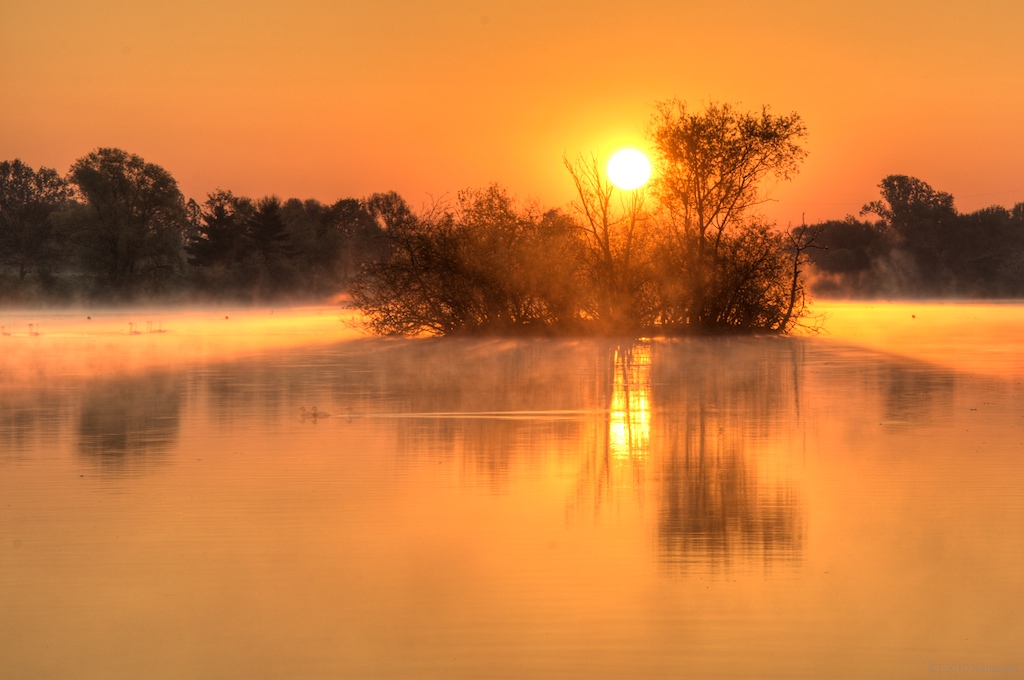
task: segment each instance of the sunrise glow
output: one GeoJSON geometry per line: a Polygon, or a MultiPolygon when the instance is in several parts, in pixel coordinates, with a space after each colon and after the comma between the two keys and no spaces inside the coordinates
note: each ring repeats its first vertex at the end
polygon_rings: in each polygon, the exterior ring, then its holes
{"type": "Polygon", "coordinates": [[[84,4],[61,0],[54,3],[16,3],[0,24],[0,41],[9,49],[1,84],[8,100],[20,102],[0,112],[0,157],[66,171],[71,163],[98,146],[123,147],[172,172],[186,196],[200,201],[217,187],[250,196],[276,195],[331,201],[394,189],[417,205],[431,197],[497,182],[556,207],[573,199],[559,160],[644,131],[653,103],[674,95],[691,102],[728,101],[802,113],[811,132],[810,160],[796,182],[781,185],[762,210],[780,224],[843,218],[874,198],[875,186],[887,173],[902,172],[923,178],[958,197],[958,208],[970,210],[1021,200],[1017,178],[1024,170],[1024,141],[1017,132],[1024,103],[1010,95],[1024,85],[1019,53],[1021,6],[1001,1],[977,12],[961,3],[937,2],[930,13],[874,0],[849,7],[785,2],[774,11],[756,3],[683,5],[661,2],[623,17],[618,2],[587,5],[588,30],[577,30],[581,13],[575,5],[483,3],[470,11],[458,4],[401,6],[386,3],[273,5],[249,13],[238,3],[221,0],[203,5],[204,22],[172,6],[119,3],[84,4]],[[601,45],[629,46],[594,70],[580,70],[580,59],[601,45]],[[764,49],[766,30],[778,45],[797,45],[821,58],[764,49]],[[440,94],[439,82],[465,84],[440,94]]]}
{"type": "Polygon", "coordinates": [[[261,677],[455,678],[849,678],[1020,672],[1024,536],[1024,116],[1024,1],[702,2],[324,2],[0,0],[0,402],[0,678],[261,677]]]}

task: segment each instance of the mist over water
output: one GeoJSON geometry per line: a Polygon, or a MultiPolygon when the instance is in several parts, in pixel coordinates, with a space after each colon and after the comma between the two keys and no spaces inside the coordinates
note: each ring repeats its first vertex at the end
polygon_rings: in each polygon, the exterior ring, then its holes
{"type": "Polygon", "coordinates": [[[1024,594],[1017,568],[1024,554],[1024,433],[1021,355],[1003,335],[1014,323],[1024,326],[1024,307],[832,306],[832,334],[806,338],[425,340],[357,338],[332,309],[163,314],[165,333],[130,335],[124,317],[81,331],[93,320],[40,318],[41,334],[0,337],[0,602],[0,676],[49,678],[456,677],[926,677],[950,663],[1020,665],[1021,622],[1013,606],[1024,594]]]}

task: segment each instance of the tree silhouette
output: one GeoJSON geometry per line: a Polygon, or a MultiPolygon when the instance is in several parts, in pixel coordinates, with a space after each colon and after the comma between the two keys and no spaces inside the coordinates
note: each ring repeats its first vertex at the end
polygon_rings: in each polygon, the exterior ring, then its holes
{"type": "Polygon", "coordinates": [[[570,206],[578,223],[577,233],[583,247],[584,267],[589,283],[589,299],[582,303],[589,316],[608,331],[639,330],[654,324],[656,303],[651,299],[653,281],[654,237],[650,230],[649,216],[645,206],[646,192],[643,187],[630,191],[621,191],[615,188],[604,174],[596,156],[578,158],[573,162],[563,157],[563,162],[574,182],[576,197],[570,206]]]}
{"type": "MultiPolygon", "coordinates": [[[[928,294],[939,281],[952,282],[953,276],[946,263],[946,251],[950,237],[956,230],[957,215],[951,194],[934,190],[931,186],[919,179],[903,175],[889,175],[879,185],[883,198],[865,205],[861,212],[861,216],[876,214],[888,230],[895,250],[906,254],[908,263],[914,268],[908,275],[911,294],[928,294]]],[[[953,293],[954,289],[935,292],[953,293]]]]}
{"type": "Polygon", "coordinates": [[[246,225],[254,208],[251,200],[244,197],[236,197],[229,191],[219,190],[210,194],[200,210],[200,221],[193,238],[186,249],[190,257],[190,264],[200,267],[227,267],[240,261],[244,242],[246,225]]]}
{"type": "Polygon", "coordinates": [[[502,188],[492,186],[482,190],[461,192],[453,205],[437,204],[419,217],[393,195],[374,195],[366,203],[381,221],[386,245],[382,257],[366,264],[352,287],[353,302],[366,314],[369,330],[382,334],[513,333],[571,326],[578,318],[575,283],[577,260],[572,224],[556,212],[542,212],[532,206],[519,206],[502,188]]]}
{"type": "Polygon", "coordinates": [[[53,215],[71,201],[71,189],[55,170],[43,167],[36,171],[18,159],[0,162],[0,262],[17,268],[19,281],[23,281],[31,271],[42,274],[51,272],[62,259],[64,235],[53,215]]]}
{"type": "MultiPolygon", "coordinates": [[[[659,165],[655,189],[663,210],[667,243],[665,268],[679,273],[667,287],[664,314],[669,325],[686,325],[703,330],[744,329],[785,330],[793,315],[796,298],[790,303],[793,281],[781,276],[788,255],[785,236],[757,220],[756,207],[767,201],[771,182],[792,178],[807,152],[800,145],[807,131],[798,114],[775,116],[765,107],[758,113],[739,112],[729,104],[709,104],[703,112],[694,112],[678,99],[658,104],[652,125],[659,165]]],[[[802,245],[792,256],[798,258],[802,245]]]]}
{"type": "Polygon", "coordinates": [[[815,230],[807,228],[785,233],[757,219],[754,208],[765,199],[765,181],[791,177],[805,154],[798,142],[806,134],[798,115],[740,114],[727,105],[711,105],[704,113],[692,114],[679,101],[660,105],[653,130],[662,172],[650,204],[646,190],[622,191],[610,185],[595,157],[564,161],[578,194],[569,215],[516,206],[500,187],[461,193],[452,209],[439,205],[419,217],[394,195],[374,195],[366,204],[382,225],[389,247],[384,257],[367,265],[354,285],[353,299],[368,317],[370,329],[380,333],[527,332],[665,333],[786,331],[800,318],[804,303],[802,268],[815,230]]]}
{"type": "Polygon", "coordinates": [[[356,275],[362,262],[371,258],[380,244],[380,231],[373,217],[357,199],[342,199],[329,206],[315,200],[290,199],[282,204],[282,216],[288,236],[294,264],[303,290],[322,295],[333,295],[344,289],[356,275]]]}
{"type": "Polygon", "coordinates": [[[861,216],[875,214],[890,227],[905,234],[911,231],[922,222],[936,221],[955,214],[953,197],[949,193],[934,190],[931,186],[922,180],[904,175],[889,175],[880,182],[879,186],[882,196],[881,200],[871,201],[861,209],[861,216]]]}
{"type": "Polygon", "coordinates": [[[77,187],[84,201],[79,221],[78,245],[84,256],[86,264],[101,283],[114,291],[129,292],[134,290],[158,288],[161,282],[180,269],[186,220],[184,199],[173,177],[160,166],[146,162],[139,156],[114,148],[100,148],[75,162],[70,169],[69,178],[77,187]]]}
{"type": "Polygon", "coordinates": [[[200,290],[206,293],[216,292],[221,296],[247,297],[247,288],[250,284],[243,271],[244,261],[249,247],[247,229],[255,208],[253,201],[246,197],[236,196],[229,191],[218,190],[208,195],[207,199],[200,208],[198,223],[194,228],[194,233],[186,247],[193,280],[200,290]]]}

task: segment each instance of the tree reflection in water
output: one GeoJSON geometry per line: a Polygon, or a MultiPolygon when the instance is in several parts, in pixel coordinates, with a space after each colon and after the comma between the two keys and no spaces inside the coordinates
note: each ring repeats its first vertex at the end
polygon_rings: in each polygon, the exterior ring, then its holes
{"type": "Polygon", "coordinates": [[[684,348],[675,347],[655,358],[652,400],[659,405],[651,439],[660,461],[661,492],[658,529],[659,554],[662,562],[684,571],[698,565],[725,572],[760,561],[766,567],[799,559],[802,552],[805,522],[803,502],[796,485],[783,474],[772,477],[759,471],[766,467],[758,458],[785,455],[770,449],[766,443],[784,441],[780,431],[798,426],[797,400],[801,362],[799,342],[789,342],[788,362],[784,348],[773,342],[718,342],[693,341],[684,348]]]}
{"type": "Polygon", "coordinates": [[[726,571],[799,558],[804,536],[804,504],[791,471],[777,469],[798,426],[798,383],[803,364],[799,340],[716,338],[633,342],[537,340],[366,341],[341,344],[331,352],[249,360],[201,371],[192,383],[176,374],[158,373],[85,383],[78,423],[78,449],[106,470],[119,473],[154,464],[177,441],[182,408],[190,389],[198,389],[213,421],[260,418],[259,428],[293,428],[298,404],[317,403],[340,415],[327,423],[344,445],[347,429],[359,428],[393,449],[400,466],[426,461],[454,465],[464,484],[502,494],[564,483],[567,521],[607,521],[610,512],[626,510],[650,528],[660,562],[682,570],[726,571]]]}
{"type": "Polygon", "coordinates": [[[725,572],[758,564],[766,568],[800,558],[804,536],[804,504],[792,475],[785,471],[789,456],[784,444],[799,426],[799,383],[803,360],[800,341],[727,340],[707,339],[641,341],[619,345],[606,355],[603,382],[607,412],[602,432],[580,437],[580,472],[571,505],[581,511],[591,505],[594,516],[630,497],[642,508],[648,498],[658,506],[656,535],[659,560],[680,572],[692,569],[725,572]]]}
{"type": "Polygon", "coordinates": [[[63,421],[72,407],[72,401],[65,390],[44,383],[29,391],[12,383],[0,383],[0,463],[29,456],[37,448],[46,444],[60,428],[63,421]]]}
{"type": "Polygon", "coordinates": [[[120,471],[127,467],[152,465],[154,460],[145,454],[163,454],[177,441],[180,424],[182,395],[182,379],[174,374],[154,372],[143,376],[131,376],[88,382],[82,390],[78,446],[81,453],[91,457],[107,470],[120,471]]]}

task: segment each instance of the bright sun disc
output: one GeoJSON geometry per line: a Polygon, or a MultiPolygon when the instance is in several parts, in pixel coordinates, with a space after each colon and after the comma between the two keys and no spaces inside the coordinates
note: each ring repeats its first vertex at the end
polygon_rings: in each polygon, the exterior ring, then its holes
{"type": "Polygon", "coordinates": [[[610,159],[607,166],[608,177],[613,184],[622,190],[633,190],[645,184],[651,175],[651,166],[646,156],[641,152],[635,149],[624,149],[614,154],[610,159]]]}

